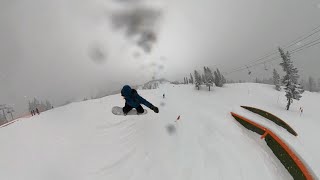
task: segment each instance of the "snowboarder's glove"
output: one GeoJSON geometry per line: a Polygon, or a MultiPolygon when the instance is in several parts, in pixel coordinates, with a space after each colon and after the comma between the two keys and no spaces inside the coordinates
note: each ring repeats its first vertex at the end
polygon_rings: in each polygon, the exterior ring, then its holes
{"type": "Polygon", "coordinates": [[[154,111],[155,113],[159,113],[159,109],[155,106],[152,106],[150,109],[154,111]]]}

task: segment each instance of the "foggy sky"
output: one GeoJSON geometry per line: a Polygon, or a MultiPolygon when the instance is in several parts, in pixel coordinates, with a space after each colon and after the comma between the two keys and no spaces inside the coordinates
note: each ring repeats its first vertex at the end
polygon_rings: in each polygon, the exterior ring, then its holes
{"type": "MultiPolygon", "coordinates": [[[[18,0],[12,1],[6,0],[0,2],[0,90],[0,104],[13,105],[18,112],[26,111],[26,102],[34,97],[43,100],[49,99],[56,106],[68,100],[77,100],[118,89],[125,84],[140,84],[153,78],[165,77],[171,80],[181,80],[196,68],[202,70],[203,66],[218,67],[224,72],[228,72],[262,56],[288,43],[296,38],[309,32],[320,24],[320,0],[272,0],[266,1],[258,0],[156,0],[152,1],[134,0],[32,0],[26,1],[18,0]]],[[[311,75],[318,78],[320,74],[318,70],[320,63],[319,55],[320,45],[319,45],[293,55],[292,59],[303,76],[311,75]]],[[[262,66],[250,69],[254,74],[260,78],[271,76],[271,71],[264,71],[262,66]]],[[[226,78],[237,79],[250,79],[246,71],[229,74],[226,78]]],[[[269,69],[278,68],[279,61],[266,64],[269,69]]],[[[319,35],[310,38],[316,39],[319,35]]]]}

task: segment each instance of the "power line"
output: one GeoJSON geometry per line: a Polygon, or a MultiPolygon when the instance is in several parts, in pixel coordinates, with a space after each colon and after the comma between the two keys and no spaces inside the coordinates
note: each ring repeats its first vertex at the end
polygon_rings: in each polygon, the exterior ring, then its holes
{"type": "Polygon", "coordinates": [[[302,48],[314,43],[318,42],[320,39],[320,38],[317,39],[312,41],[308,43],[303,45],[304,46],[301,46],[296,49],[295,49],[291,51],[295,51],[302,48]]]}
{"type": "MultiPolygon", "coordinates": [[[[230,72],[224,74],[226,75],[236,72],[241,71],[246,69],[251,68],[258,65],[263,64],[267,62],[271,62],[276,60],[280,60],[281,58],[280,56],[276,56],[276,57],[257,63],[250,65],[248,65],[244,67],[243,66],[238,68],[239,69],[234,70],[230,72]]],[[[320,38],[317,39],[302,46],[297,48],[290,51],[289,52],[289,53],[294,54],[303,50],[307,49],[316,45],[320,44],[320,38]]]]}
{"type": "MultiPolygon", "coordinates": [[[[315,34],[320,32],[320,25],[310,31],[307,35],[303,35],[295,39],[289,43],[283,48],[286,49],[290,47],[291,47],[299,42],[303,41],[312,36],[315,35],[315,34]]],[[[250,61],[246,64],[249,64],[257,62],[265,59],[269,57],[278,53],[277,51],[273,50],[269,53],[268,53],[264,56],[255,60],[250,61]]],[[[241,66],[237,68],[232,69],[231,71],[234,71],[245,66],[248,67],[246,66],[248,65],[244,65],[244,66],[241,66]]]]}
{"type": "Polygon", "coordinates": [[[315,28],[310,32],[311,34],[310,34],[305,37],[301,36],[290,43],[284,48],[288,48],[298,43],[299,42],[300,42],[310,37],[319,32],[320,32],[320,29],[317,28],[320,28],[320,24],[319,26],[315,28]],[[314,32],[312,33],[312,31],[316,31],[314,32]],[[319,30],[316,30],[317,29],[319,30]]]}
{"type": "MultiPolygon", "coordinates": [[[[318,44],[320,44],[320,41],[318,42],[306,47],[305,49],[310,47],[314,46],[318,44]]],[[[293,54],[300,51],[304,50],[304,49],[300,49],[298,50],[293,52],[292,54],[293,54]]]]}

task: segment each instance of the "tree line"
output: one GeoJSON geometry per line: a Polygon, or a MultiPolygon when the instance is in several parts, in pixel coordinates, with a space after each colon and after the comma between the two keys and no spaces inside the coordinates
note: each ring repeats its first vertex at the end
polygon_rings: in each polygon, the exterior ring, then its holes
{"type": "Polygon", "coordinates": [[[38,99],[34,98],[33,100],[28,102],[28,108],[29,112],[33,111],[37,109],[41,112],[52,109],[53,107],[51,103],[49,103],[51,102],[47,100],[45,101],[39,101],[38,99]]]}
{"type": "Polygon", "coordinates": [[[212,71],[209,67],[204,67],[203,69],[203,73],[197,70],[194,70],[193,74],[193,76],[191,72],[189,78],[188,77],[184,77],[184,84],[194,84],[197,89],[200,90],[201,85],[204,85],[209,88],[207,89],[210,91],[212,86],[214,85],[218,87],[222,87],[226,82],[226,81],[225,77],[221,74],[218,68],[213,72],[212,71]]]}

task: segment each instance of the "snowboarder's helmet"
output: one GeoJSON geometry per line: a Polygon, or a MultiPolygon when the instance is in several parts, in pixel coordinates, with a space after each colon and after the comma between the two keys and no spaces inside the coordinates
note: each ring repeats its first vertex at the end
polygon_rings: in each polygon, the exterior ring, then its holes
{"type": "Polygon", "coordinates": [[[130,86],[129,85],[125,85],[122,89],[121,91],[121,95],[125,97],[129,97],[131,93],[132,90],[130,86]]]}

